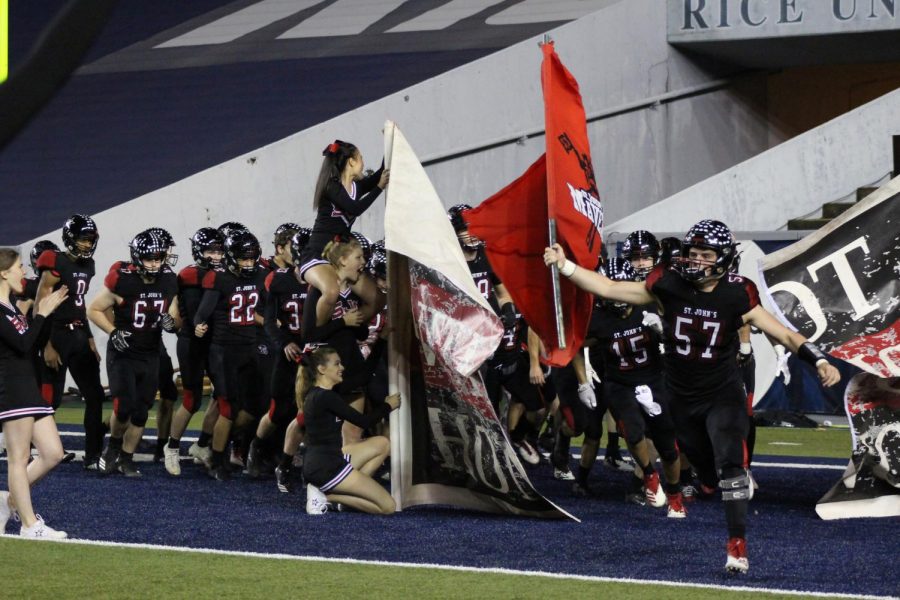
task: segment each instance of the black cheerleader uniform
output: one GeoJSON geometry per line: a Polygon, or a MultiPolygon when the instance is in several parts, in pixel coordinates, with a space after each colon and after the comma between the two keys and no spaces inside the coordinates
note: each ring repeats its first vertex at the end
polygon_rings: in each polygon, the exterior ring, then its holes
{"type": "Polygon", "coordinates": [[[321,256],[328,243],[336,239],[346,238],[350,236],[353,222],[370,207],[383,191],[377,185],[384,170],[383,164],[378,170],[357,182],[353,182],[349,194],[337,178],[330,180],[325,189],[319,205],[316,218],[309,241],[300,256],[299,274],[302,279],[308,269],[329,262],[321,256]]]}
{"type": "Polygon", "coordinates": [[[303,406],[303,411],[306,429],[305,443],[307,448],[303,468],[303,478],[324,493],[330,491],[350,475],[352,468],[349,454],[342,454],[342,425],[345,420],[363,429],[367,429],[382,421],[392,410],[386,402],[374,409],[370,415],[364,415],[348,405],[337,392],[314,386],[307,394],[303,406]]]}
{"type": "Polygon", "coordinates": [[[36,315],[31,324],[15,305],[0,302],[0,360],[0,423],[26,417],[41,418],[53,414],[53,407],[44,401],[37,386],[32,358],[45,320],[43,316],[36,315]]]}

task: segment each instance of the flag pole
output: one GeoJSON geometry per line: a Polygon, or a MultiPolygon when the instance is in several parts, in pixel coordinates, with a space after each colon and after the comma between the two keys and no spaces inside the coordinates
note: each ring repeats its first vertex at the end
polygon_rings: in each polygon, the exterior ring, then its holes
{"type": "MultiPolygon", "coordinates": [[[[552,282],[558,344],[559,349],[566,349],[566,344],[562,308],[561,294],[559,274],[559,269],[556,263],[551,265],[551,274],[552,282]]],[[[556,243],[556,220],[551,218],[549,221],[549,243],[551,247],[556,243]]]]}

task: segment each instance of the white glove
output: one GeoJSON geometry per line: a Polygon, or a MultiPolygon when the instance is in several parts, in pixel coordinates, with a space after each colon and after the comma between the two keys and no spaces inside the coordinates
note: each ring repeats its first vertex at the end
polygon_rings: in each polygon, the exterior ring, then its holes
{"type": "Polygon", "coordinates": [[[588,382],[593,390],[595,387],[595,383],[598,384],[602,382],[597,372],[593,368],[589,358],[589,352],[586,347],[583,352],[584,356],[584,362],[585,366],[586,374],[588,378],[588,382]]]}
{"type": "Polygon", "coordinates": [[[595,393],[590,383],[584,383],[578,385],[578,396],[580,401],[588,408],[592,410],[597,406],[595,393]]]}
{"type": "Polygon", "coordinates": [[[644,317],[641,323],[645,326],[648,327],[654,331],[659,335],[662,335],[663,331],[662,323],[659,315],[651,312],[643,311],[644,317]]]}
{"type": "Polygon", "coordinates": [[[776,378],[780,375],[784,375],[784,384],[788,385],[791,380],[790,370],[788,366],[788,360],[792,353],[785,350],[787,349],[782,345],[778,344],[774,346],[776,356],[776,378]]]}
{"type": "Polygon", "coordinates": [[[660,404],[654,401],[652,391],[647,385],[641,385],[636,387],[635,388],[635,396],[642,409],[651,417],[661,414],[662,408],[660,404]]]}

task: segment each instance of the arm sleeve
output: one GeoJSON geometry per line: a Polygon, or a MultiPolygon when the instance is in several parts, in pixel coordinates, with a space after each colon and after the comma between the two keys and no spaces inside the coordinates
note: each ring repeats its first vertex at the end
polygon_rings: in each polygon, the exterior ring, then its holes
{"type": "Polygon", "coordinates": [[[193,328],[197,313],[203,296],[203,292],[200,288],[194,287],[189,287],[182,290],[182,297],[184,304],[184,314],[181,315],[184,322],[191,328],[193,328]]]}
{"type": "Polygon", "coordinates": [[[16,329],[14,325],[6,318],[0,318],[0,338],[4,344],[11,348],[16,353],[21,356],[25,356],[31,354],[38,339],[46,318],[42,315],[36,315],[27,332],[21,335],[16,329]]]}
{"type": "Polygon", "coordinates": [[[270,291],[263,313],[264,321],[264,328],[271,343],[277,346],[280,351],[288,342],[287,335],[278,327],[277,316],[279,302],[277,302],[278,296],[270,291]]]}
{"type": "Polygon", "coordinates": [[[367,415],[359,412],[346,403],[337,393],[332,392],[325,395],[325,409],[346,421],[363,429],[368,429],[382,421],[391,411],[390,406],[386,403],[380,405],[367,415]]]}
{"type": "Polygon", "coordinates": [[[345,324],[343,319],[334,319],[320,327],[316,325],[316,307],[321,294],[318,289],[311,286],[303,307],[303,319],[301,329],[304,343],[312,343],[324,341],[338,331],[344,328],[345,324]]]}
{"type": "Polygon", "coordinates": [[[214,310],[219,298],[219,292],[213,289],[207,289],[204,292],[196,313],[194,319],[194,324],[206,323],[214,310]]]}
{"type": "Polygon", "coordinates": [[[357,217],[364,213],[380,195],[382,190],[376,185],[383,171],[383,166],[380,169],[357,184],[358,197],[355,201],[349,196],[338,180],[331,180],[325,190],[325,198],[344,212],[357,217]]]}

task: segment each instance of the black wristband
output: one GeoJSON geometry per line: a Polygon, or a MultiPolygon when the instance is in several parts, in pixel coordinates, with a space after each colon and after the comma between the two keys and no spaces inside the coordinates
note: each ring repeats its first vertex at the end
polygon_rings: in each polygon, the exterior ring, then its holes
{"type": "Polygon", "coordinates": [[[827,356],[822,350],[815,345],[809,342],[805,342],[798,349],[797,354],[800,359],[816,368],[819,361],[824,360],[827,362],[827,356]]]}

